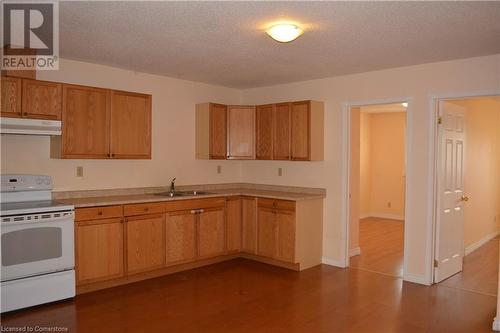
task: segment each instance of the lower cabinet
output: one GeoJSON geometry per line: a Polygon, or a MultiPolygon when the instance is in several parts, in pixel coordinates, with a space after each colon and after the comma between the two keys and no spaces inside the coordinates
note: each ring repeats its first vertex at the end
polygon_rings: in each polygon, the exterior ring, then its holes
{"type": "Polygon", "coordinates": [[[229,197],[226,201],[226,243],[228,253],[239,252],[242,247],[242,198],[239,196],[235,196],[233,197],[229,197]]]}
{"type": "Polygon", "coordinates": [[[225,254],[225,221],[224,210],[223,206],[218,208],[202,209],[198,212],[198,255],[200,259],[218,256],[225,254]]]}
{"type": "Polygon", "coordinates": [[[77,285],[107,280],[122,277],[124,272],[123,265],[123,220],[120,218],[111,218],[109,219],[100,219],[76,222],[75,252],[76,258],[76,281],[77,285]]]}
{"type": "Polygon", "coordinates": [[[277,223],[275,213],[276,212],[272,209],[264,207],[258,207],[258,225],[257,254],[261,256],[273,258],[277,258],[277,245],[278,241],[277,228],[277,223]]]}
{"type": "Polygon", "coordinates": [[[168,212],[166,215],[166,257],[167,265],[179,264],[194,261],[197,255],[196,242],[196,216],[195,212],[191,210],[183,211],[168,212]]]}
{"type": "Polygon", "coordinates": [[[257,198],[253,197],[242,197],[241,201],[242,221],[242,251],[248,253],[253,254],[257,254],[257,198]]]}
{"type": "Polygon", "coordinates": [[[152,214],[146,215],[130,217],[126,217],[126,258],[127,272],[129,275],[134,273],[151,270],[165,266],[165,242],[164,221],[165,219],[163,214],[152,214]]]}

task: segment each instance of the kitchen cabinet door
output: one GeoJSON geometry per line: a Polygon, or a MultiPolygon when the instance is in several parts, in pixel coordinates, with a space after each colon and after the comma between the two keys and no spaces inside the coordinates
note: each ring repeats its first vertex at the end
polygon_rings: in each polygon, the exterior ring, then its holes
{"type": "Polygon", "coordinates": [[[309,100],[304,102],[293,102],[291,105],[291,160],[310,160],[310,104],[309,100]]]}
{"type": "Polygon", "coordinates": [[[258,207],[258,224],[257,231],[258,235],[257,246],[257,254],[265,257],[272,258],[277,258],[278,243],[276,211],[275,210],[263,207],[258,207]]]}
{"type": "Polygon", "coordinates": [[[121,218],[107,219],[76,222],[75,242],[76,268],[76,284],[79,285],[116,278],[123,276],[123,224],[121,218]]]}
{"type": "Polygon", "coordinates": [[[255,159],[255,106],[228,106],[227,116],[228,114],[228,159],[255,159]]]}
{"type": "Polygon", "coordinates": [[[1,117],[14,117],[16,118],[21,117],[22,107],[22,80],[19,78],[1,76],[1,117]]]}
{"type": "Polygon", "coordinates": [[[276,219],[278,231],[278,246],[277,259],[291,263],[294,263],[295,255],[295,213],[289,211],[277,210],[276,215],[276,219]]]}
{"type": "Polygon", "coordinates": [[[63,122],[61,142],[62,158],[106,158],[110,157],[110,98],[109,90],[96,88],[63,84],[63,122]]]}
{"type": "Polygon", "coordinates": [[[290,160],[290,103],[281,103],[275,105],[275,116],[273,125],[274,127],[274,134],[273,141],[274,139],[273,150],[273,159],[278,160],[290,160]]]}
{"type": "Polygon", "coordinates": [[[60,83],[27,79],[23,79],[22,82],[23,89],[22,94],[22,113],[23,117],[29,118],[53,120],[61,120],[62,102],[62,84],[60,83]]]}
{"type": "Polygon", "coordinates": [[[252,197],[243,197],[242,200],[242,251],[253,254],[257,253],[257,199],[252,197]]]}
{"type": "Polygon", "coordinates": [[[226,206],[227,244],[227,252],[239,252],[241,248],[242,238],[242,201],[240,196],[228,198],[226,202],[226,206]]]}
{"type": "Polygon", "coordinates": [[[131,274],[163,267],[165,264],[165,246],[164,215],[158,214],[146,215],[126,218],[126,251],[127,273],[131,274]]]}
{"type": "Polygon", "coordinates": [[[273,127],[276,128],[274,124],[274,111],[275,107],[274,103],[269,105],[265,105],[257,106],[256,111],[256,158],[264,160],[273,160],[273,127]]]}
{"type": "Polygon", "coordinates": [[[196,227],[197,215],[190,211],[178,211],[174,212],[166,213],[166,255],[167,265],[171,265],[193,261],[197,258],[196,241],[196,227]]]}
{"type": "Polygon", "coordinates": [[[207,258],[222,255],[225,253],[225,227],[224,208],[212,208],[210,209],[205,209],[200,213],[198,215],[198,252],[199,258],[207,258]]]}
{"type": "Polygon", "coordinates": [[[227,159],[227,106],[225,105],[210,103],[209,106],[209,159],[227,159]]]}
{"type": "Polygon", "coordinates": [[[148,95],[117,91],[111,91],[111,157],[122,159],[151,159],[151,95],[148,95]]]}

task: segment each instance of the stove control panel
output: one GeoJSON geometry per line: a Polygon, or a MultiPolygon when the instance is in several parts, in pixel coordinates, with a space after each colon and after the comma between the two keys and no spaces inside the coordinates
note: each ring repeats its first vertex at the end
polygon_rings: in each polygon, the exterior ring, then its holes
{"type": "Polygon", "coordinates": [[[52,190],[52,180],[50,176],[44,175],[34,175],[12,174],[2,174],[1,177],[1,192],[7,192],[30,191],[43,191],[52,190]]]}

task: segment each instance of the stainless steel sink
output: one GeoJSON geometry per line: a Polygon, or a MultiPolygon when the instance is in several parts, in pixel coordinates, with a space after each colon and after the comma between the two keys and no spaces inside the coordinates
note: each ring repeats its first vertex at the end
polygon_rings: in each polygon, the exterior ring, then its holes
{"type": "Polygon", "coordinates": [[[193,196],[198,196],[209,195],[213,194],[211,192],[201,191],[177,191],[173,192],[165,192],[157,193],[154,195],[163,196],[174,197],[193,196]]]}

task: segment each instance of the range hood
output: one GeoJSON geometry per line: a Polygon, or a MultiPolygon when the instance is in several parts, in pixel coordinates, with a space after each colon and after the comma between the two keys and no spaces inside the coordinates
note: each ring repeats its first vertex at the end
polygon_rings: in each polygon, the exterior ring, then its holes
{"type": "Polygon", "coordinates": [[[38,135],[61,136],[61,121],[57,120],[42,120],[34,119],[18,118],[14,118],[0,117],[0,134],[11,134],[34,135],[38,135]]]}

